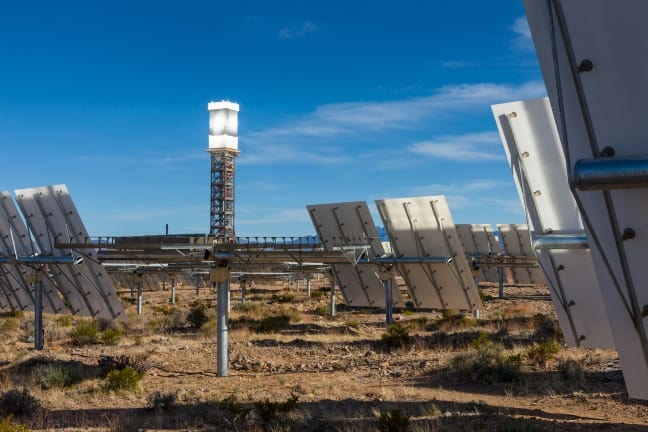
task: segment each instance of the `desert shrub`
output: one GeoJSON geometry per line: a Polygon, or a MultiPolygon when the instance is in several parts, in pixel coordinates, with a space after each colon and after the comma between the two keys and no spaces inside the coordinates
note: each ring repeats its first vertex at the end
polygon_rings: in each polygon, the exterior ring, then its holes
{"type": "Polygon", "coordinates": [[[329,308],[325,306],[317,306],[314,310],[314,314],[322,316],[327,315],[329,312],[329,308]]]}
{"type": "Polygon", "coordinates": [[[470,346],[474,349],[478,350],[482,347],[487,346],[492,343],[488,333],[484,331],[479,331],[476,337],[470,342],[470,346]]]}
{"type": "Polygon", "coordinates": [[[562,337],[562,333],[558,325],[557,321],[545,315],[541,314],[536,314],[533,318],[535,328],[536,328],[534,335],[535,338],[540,341],[559,341],[562,337]]]}
{"type": "Polygon", "coordinates": [[[35,383],[44,389],[68,387],[81,381],[81,373],[78,367],[67,365],[60,365],[48,363],[36,365],[33,371],[33,375],[35,383]]]}
{"type": "Polygon", "coordinates": [[[4,331],[15,330],[19,328],[20,326],[20,318],[8,317],[3,319],[0,323],[0,331],[4,331]]]}
{"type": "Polygon", "coordinates": [[[59,315],[61,316],[57,316],[55,320],[56,324],[62,327],[70,327],[72,324],[72,317],[69,315],[59,315]]]}
{"type": "Polygon", "coordinates": [[[177,400],[177,392],[170,393],[172,392],[165,393],[157,391],[152,394],[148,396],[147,400],[151,408],[160,410],[167,411],[173,408],[177,400]]]}
{"type": "Polygon", "coordinates": [[[359,321],[352,319],[345,321],[345,325],[352,328],[358,328],[361,324],[359,321]]]}
{"type": "Polygon", "coordinates": [[[509,418],[505,421],[504,421],[498,425],[497,432],[542,432],[546,430],[546,429],[540,426],[525,419],[517,418],[509,418]]]}
{"type": "Polygon", "coordinates": [[[103,344],[107,345],[114,346],[118,345],[121,339],[122,332],[119,329],[109,328],[99,334],[99,338],[103,344]]]}
{"type": "Polygon", "coordinates": [[[10,415],[0,420],[0,432],[29,432],[29,429],[24,425],[18,422],[13,420],[13,416],[10,415]]]}
{"type": "Polygon", "coordinates": [[[407,327],[411,330],[425,330],[428,323],[428,318],[424,316],[423,316],[411,320],[407,322],[407,327]]]}
{"type": "Polygon", "coordinates": [[[290,322],[290,317],[286,314],[281,314],[279,315],[269,316],[261,320],[257,326],[257,332],[262,333],[268,333],[277,332],[286,328],[290,322]]]}
{"type": "Polygon", "coordinates": [[[207,307],[203,304],[199,304],[191,308],[191,309],[187,315],[186,320],[191,326],[195,328],[199,328],[209,320],[209,317],[207,313],[207,307]]]}
{"type": "Polygon", "coordinates": [[[239,403],[235,394],[231,394],[220,402],[221,409],[229,413],[232,417],[234,421],[243,421],[247,419],[250,415],[252,411],[252,408],[242,405],[244,404],[239,403]]]}
{"type": "Polygon", "coordinates": [[[273,294],[271,300],[280,303],[289,303],[294,301],[295,297],[295,295],[291,293],[283,293],[279,295],[273,294]]]}
{"type": "Polygon", "coordinates": [[[298,396],[293,394],[284,402],[272,402],[267,398],[263,401],[255,402],[254,407],[255,411],[263,423],[267,424],[280,418],[281,415],[295,410],[297,406],[298,396]]]}
{"type": "Polygon", "coordinates": [[[395,323],[388,326],[387,331],[381,335],[381,343],[383,347],[389,350],[396,349],[404,348],[409,344],[410,340],[409,330],[398,323],[395,323]]]}
{"type": "Polygon", "coordinates": [[[415,312],[413,310],[409,309],[402,309],[400,312],[401,314],[406,316],[410,316],[414,315],[415,312]]]}
{"type": "Polygon", "coordinates": [[[177,310],[174,306],[168,305],[157,305],[153,306],[153,312],[159,313],[163,315],[171,315],[177,310]]]}
{"type": "Polygon", "coordinates": [[[391,409],[389,410],[381,410],[377,419],[377,427],[380,432],[403,432],[408,430],[410,425],[410,418],[397,409],[391,409]]]}
{"type": "Polygon", "coordinates": [[[475,322],[472,318],[468,317],[465,313],[457,310],[446,309],[442,311],[442,318],[437,322],[438,328],[444,331],[448,331],[457,329],[461,329],[473,326],[475,322]]]}
{"type": "Polygon", "coordinates": [[[241,303],[236,304],[231,308],[236,311],[241,312],[252,314],[258,314],[262,312],[263,308],[261,304],[253,302],[246,302],[245,304],[241,303]]]}
{"type": "Polygon", "coordinates": [[[151,369],[152,365],[148,360],[146,354],[142,353],[137,354],[124,354],[117,356],[102,356],[99,358],[98,365],[100,367],[104,374],[106,374],[114,370],[121,370],[128,367],[142,374],[151,369]]]}
{"type": "Polygon", "coordinates": [[[101,317],[95,319],[96,328],[97,328],[99,332],[103,332],[110,329],[116,329],[114,321],[106,318],[101,318],[101,317]]]}
{"type": "Polygon", "coordinates": [[[469,381],[474,381],[478,380],[488,384],[493,384],[499,382],[511,382],[519,378],[522,358],[519,354],[511,355],[507,355],[501,345],[488,340],[486,341],[478,336],[479,343],[476,343],[469,353],[457,355],[450,363],[450,371],[459,379],[466,379],[469,381]]]}
{"type": "Polygon", "coordinates": [[[302,315],[300,311],[295,308],[287,308],[289,309],[282,308],[280,312],[284,315],[288,316],[289,320],[289,322],[298,322],[302,319],[302,315]]]}
{"type": "Polygon", "coordinates": [[[93,344],[97,344],[99,341],[99,331],[94,321],[80,321],[76,326],[69,334],[70,342],[74,345],[79,346],[93,344]]]}
{"type": "Polygon", "coordinates": [[[41,403],[31,394],[27,388],[23,388],[22,390],[12,389],[0,395],[0,416],[15,416],[19,417],[32,415],[41,409],[41,403]]]}
{"type": "Polygon", "coordinates": [[[535,343],[526,351],[526,355],[530,363],[536,365],[545,366],[547,362],[553,359],[560,352],[561,346],[557,342],[551,341],[547,341],[545,342],[535,343]]]}
{"type": "Polygon", "coordinates": [[[581,363],[577,361],[572,359],[562,361],[558,366],[558,369],[563,379],[570,381],[579,382],[583,382],[585,379],[585,372],[583,367],[581,363]]]}
{"type": "Polygon", "coordinates": [[[0,317],[11,318],[20,318],[18,319],[24,318],[24,312],[20,310],[10,310],[12,311],[8,311],[0,312],[0,317]]]}
{"type": "Polygon", "coordinates": [[[116,369],[109,372],[105,377],[104,388],[107,391],[132,391],[136,390],[139,383],[143,377],[143,372],[138,371],[130,367],[127,367],[123,369],[116,369]]]}
{"type": "Polygon", "coordinates": [[[316,290],[312,290],[311,293],[311,297],[314,298],[319,298],[323,297],[324,294],[322,290],[320,289],[316,290]]]}

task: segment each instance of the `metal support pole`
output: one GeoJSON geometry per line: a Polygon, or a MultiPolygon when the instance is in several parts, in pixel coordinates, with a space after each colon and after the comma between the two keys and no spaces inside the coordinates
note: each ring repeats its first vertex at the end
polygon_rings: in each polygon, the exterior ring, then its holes
{"type": "Polygon", "coordinates": [[[335,297],[335,281],[333,280],[330,285],[330,315],[331,317],[335,317],[336,312],[335,297]]]}
{"type": "Polygon", "coordinates": [[[504,269],[503,267],[499,267],[497,268],[498,274],[499,293],[499,298],[502,299],[504,298],[504,269]]]}
{"type": "Polygon", "coordinates": [[[134,298],[134,288],[135,284],[133,278],[131,278],[133,277],[129,278],[129,282],[130,294],[131,299],[134,298]]]}
{"type": "Polygon", "coordinates": [[[137,285],[137,315],[140,316],[142,315],[142,307],[143,293],[143,289],[142,282],[138,281],[136,285],[137,285]]]}
{"type": "Polygon", "coordinates": [[[392,305],[392,279],[390,278],[384,281],[385,291],[386,315],[386,324],[390,326],[393,322],[392,305]]]}
{"type": "Polygon", "coordinates": [[[200,281],[198,276],[195,276],[195,287],[196,295],[199,296],[199,283],[200,281]]]}
{"type": "Polygon", "coordinates": [[[231,311],[231,285],[229,277],[226,282],[227,287],[226,288],[227,295],[226,298],[227,304],[226,302],[227,310],[227,319],[229,319],[229,315],[231,311]]]}
{"type": "Polygon", "coordinates": [[[241,302],[244,306],[246,303],[246,296],[247,284],[245,280],[241,280],[240,282],[241,294],[241,302]]]}
{"type": "Polygon", "coordinates": [[[34,292],[34,346],[35,350],[39,351],[43,349],[44,345],[43,316],[43,310],[42,273],[39,271],[38,273],[31,275],[31,281],[34,292]]]}
{"type": "Polygon", "coordinates": [[[174,278],[171,282],[171,295],[170,300],[171,304],[175,304],[176,302],[176,283],[174,278]]]}
{"type": "Polygon", "coordinates": [[[309,276],[306,280],[306,284],[307,296],[310,297],[311,297],[311,279],[309,276]]]}
{"type": "Polygon", "coordinates": [[[227,307],[228,287],[227,280],[223,282],[217,282],[217,374],[221,377],[228,377],[228,339],[227,316],[227,307]]]}

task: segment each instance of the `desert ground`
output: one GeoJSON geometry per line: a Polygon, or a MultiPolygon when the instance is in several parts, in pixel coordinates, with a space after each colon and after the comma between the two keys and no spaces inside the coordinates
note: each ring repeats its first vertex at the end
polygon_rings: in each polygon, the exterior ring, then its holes
{"type": "Polygon", "coordinates": [[[329,316],[328,280],[314,281],[311,297],[288,281],[258,280],[247,291],[247,302],[242,305],[237,283],[233,283],[229,329],[229,377],[216,377],[215,293],[209,288],[178,287],[176,304],[170,304],[170,291],[144,292],[143,316],[138,316],[128,288],[119,290],[129,318],[113,323],[78,317],[45,316],[45,349],[40,352],[33,350],[33,315],[29,313],[2,313],[0,319],[0,431],[47,430],[215,430],[254,431],[648,431],[648,404],[628,399],[615,351],[564,348],[547,289],[543,286],[506,286],[506,299],[497,298],[497,286],[481,285],[485,305],[478,320],[456,311],[428,312],[396,311],[393,326],[386,328],[384,311],[346,308],[338,295],[336,317],[329,316]]]}

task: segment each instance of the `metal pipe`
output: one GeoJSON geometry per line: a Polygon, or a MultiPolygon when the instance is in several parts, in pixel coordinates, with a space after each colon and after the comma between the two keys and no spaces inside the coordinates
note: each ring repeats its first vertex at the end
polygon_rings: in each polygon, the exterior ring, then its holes
{"type": "Polygon", "coordinates": [[[140,316],[142,315],[142,309],[143,291],[143,287],[142,282],[137,282],[137,315],[140,316]]]}
{"type": "Polygon", "coordinates": [[[336,312],[335,297],[335,281],[332,281],[330,285],[330,315],[331,317],[335,317],[336,312]]]}
{"type": "Polygon", "coordinates": [[[311,280],[309,276],[306,280],[306,284],[307,296],[310,297],[311,297],[311,280]]]}
{"type": "Polygon", "coordinates": [[[390,326],[393,322],[392,307],[392,279],[390,278],[384,281],[385,291],[386,316],[386,324],[390,326]]]}
{"type": "Polygon", "coordinates": [[[80,262],[78,257],[66,256],[41,256],[19,257],[12,257],[0,256],[0,264],[4,263],[29,264],[77,264],[80,262]]]}
{"type": "Polygon", "coordinates": [[[175,304],[176,302],[176,285],[175,280],[172,280],[171,283],[171,296],[170,300],[171,304],[175,304]]]}
{"type": "Polygon", "coordinates": [[[227,315],[227,306],[228,286],[226,282],[217,282],[217,366],[217,374],[221,377],[228,377],[228,338],[227,315]]]}
{"type": "Polygon", "coordinates": [[[44,345],[43,316],[43,303],[42,280],[42,275],[37,275],[38,279],[33,283],[34,291],[34,338],[35,350],[39,351],[43,349],[44,345]]]}
{"type": "Polygon", "coordinates": [[[504,269],[503,267],[499,267],[497,268],[498,274],[498,295],[500,299],[504,299],[504,269]]]}
{"type": "Polygon", "coordinates": [[[241,301],[244,306],[246,303],[246,299],[247,283],[245,280],[241,280],[240,282],[241,294],[241,301]]]}
{"type": "Polygon", "coordinates": [[[229,315],[231,311],[231,286],[229,276],[226,282],[227,288],[226,286],[227,296],[226,298],[227,302],[227,319],[229,319],[229,315]]]}
{"type": "Polygon", "coordinates": [[[648,188],[648,158],[644,157],[609,157],[598,159],[583,159],[576,161],[573,171],[573,182],[575,187],[582,191],[643,188],[648,188]]]}
{"type": "Polygon", "coordinates": [[[583,235],[555,235],[541,235],[533,238],[533,245],[534,249],[560,250],[567,249],[587,249],[589,248],[587,236],[583,235]]]}

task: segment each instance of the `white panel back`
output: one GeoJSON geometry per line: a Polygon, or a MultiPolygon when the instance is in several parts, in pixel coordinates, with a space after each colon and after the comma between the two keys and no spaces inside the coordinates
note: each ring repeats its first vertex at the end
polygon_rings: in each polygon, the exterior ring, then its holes
{"type": "Polygon", "coordinates": [[[416,306],[420,308],[471,310],[481,309],[481,303],[463,247],[462,247],[444,196],[430,196],[426,197],[389,199],[376,201],[379,212],[391,240],[394,257],[445,257],[447,262],[431,263],[398,264],[397,268],[408,285],[416,306]]]}
{"type": "MultiPolygon", "coordinates": [[[[552,2],[557,8],[549,8],[546,1],[525,0],[524,4],[537,53],[560,136],[569,174],[578,159],[598,158],[605,147],[612,147],[616,156],[647,156],[648,126],[648,88],[645,84],[648,68],[648,30],[645,20],[648,15],[648,2],[631,0],[577,0],[552,2]],[[574,69],[585,59],[592,60],[592,71],[580,73],[574,69]]],[[[628,190],[575,192],[589,241],[594,265],[601,286],[615,288],[602,290],[616,346],[618,350],[629,395],[635,398],[648,399],[648,345],[646,319],[641,317],[641,311],[648,302],[648,267],[645,262],[648,251],[648,189],[630,189],[628,190]],[[619,237],[626,228],[633,228],[636,238],[624,242],[619,237]]]]}
{"type": "MultiPolygon", "coordinates": [[[[532,227],[531,236],[535,237],[546,232],[557,234],[580,234],[583,229],[577,206],[569,190],[564,159],[548,99],[544,98],[525,101],[494,105],[492,109],[508,159],[515,177],[521,199],[532,227]]],[[[614,348],[612,337],[602,296],[589,250],[543,250],[537,251],[540,264],[545,272],[564,337],[568,346],[582,346],[602,348],[614,348]]]]}

